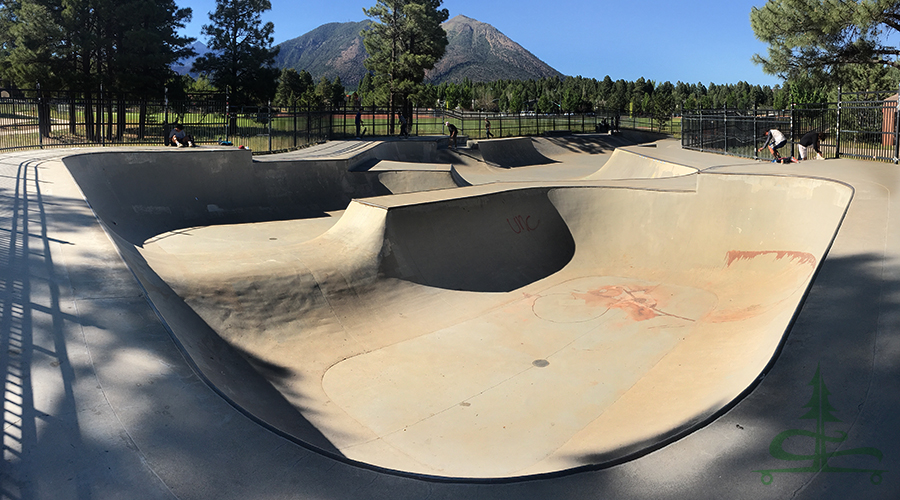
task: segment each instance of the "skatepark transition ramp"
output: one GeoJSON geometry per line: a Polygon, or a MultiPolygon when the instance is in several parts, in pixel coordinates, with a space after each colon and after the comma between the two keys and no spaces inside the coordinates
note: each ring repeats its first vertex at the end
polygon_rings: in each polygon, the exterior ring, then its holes
{"type": "Polygon", "coordinates": [[[490,164],[506,168],[540,165],[554,163],[554,161],[540,153],[536,150],[532,139],[528,137],[485,140],[478,141],[478,147],[482,154],[483,159],[490,164]]]}
{"type": "Polygon", "coordinates": [[[616,149],[604,165],[594,173],[584,178],[586,180],[633,179],[676,177],[697,173],[698,169],[693,167],[681,165],[670,161],[664,161],[624,149],[616,149]]]}
{"type": "Polygon", "coordinates": [[[163,150],[150,154],[145,151],[105,151],[66,157],[65,164],[76,176],[87,197],[92,200],[94,210],[122,236],[137,245],[155,235],[174,229],[199,225],[244,223],[291,219],[325,217],[328,212],[343,210],[354,199],[420,190],[443,189],[458,186],[457,181],[463,182],[448,164],[429,168],[403,168],[403,164],[392,162],[396,167],[356,171],[352,167],[360,163],[377,162],[382,156],[430,158],[433,143],[411,143],[404,149],[388,143],[378,145],[352,157],[343,159],[280,160],[274,155],[254,162],[248,150],[163,150]],[[114,187],[117,193],[112,198],[92,194],[99,189],[107,190],[114,187]],[[118,224],[137,216],[141,224],[118,224]]]}
{"type": "Polygon", "coordinates": [[[667,444],[715,417],[753,386],[771,363],[847,210],[853,190],[842,183],[812,178],[699,173],[654,179],[654,172],[684,174],[686,170],[639,155],[620,155],[609,169],[646,175],[632,183],[615,180],[503,183],[355,199],[331,228],[304,238],[313,219],[303,218],[348,195],[340,181],[338,194],[317,194],[308,174],[284,162],[262,167],[240,152],[77,154],[64,160],[174,337],[213,387],[252,418],[285,437],[339,459],[408,474],[476,480],[521,477],[612,464],[667,444]]]}

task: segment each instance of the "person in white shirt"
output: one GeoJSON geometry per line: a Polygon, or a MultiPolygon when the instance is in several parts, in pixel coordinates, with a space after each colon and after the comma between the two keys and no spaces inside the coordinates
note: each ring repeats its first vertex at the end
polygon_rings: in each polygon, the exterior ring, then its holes
{"type": "Polygon", "coordinates": [[[767,131],[765,136],[766,140],[765,144],[757,150],[758,152],[767,147],[770,151],[773,157],[777,160],[781,158],[781,154],[777,150],[786,144],[787,140],[783,134],[778,129],[772,129],[767,131]]]}

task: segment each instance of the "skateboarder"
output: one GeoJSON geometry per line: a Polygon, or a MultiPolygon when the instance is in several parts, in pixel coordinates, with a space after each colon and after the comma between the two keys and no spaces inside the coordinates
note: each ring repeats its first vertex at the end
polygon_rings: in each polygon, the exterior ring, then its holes
{"type": "Polygon", "coordinates": [[[767,147],[770,151],[775,160],[782,158],[778,150],[786,144],[787,140],[783,134],[778,129],[771,129],[765,133],[766,140],[765,144],[757,150],[758,152],[767,147]]]}
{"type": "Polygon", "coordinates": [[[449,132],[450,140],[450,147],[455,150],[456,148],[456,138],[458,134],[458,130],[456,126],[448,122],[444,122],[449,132]]]}
{"type": "Polygon", "coordinates": [[[492,133],[491,132],[491,123],[489,119],[485,117],[485,122],[486,138],[490,138],[494,137],[492,133]]]}
{"type": "Polygon", "coordinates": [[[825,134],[814,131],[811,131],[804,135],[803,135],[798,144],[800,160],[802,161],[807,159],[808,149],[812,148],[820,158],[822,154],[820,150],[820,139],[824,137],[825,134]]]}

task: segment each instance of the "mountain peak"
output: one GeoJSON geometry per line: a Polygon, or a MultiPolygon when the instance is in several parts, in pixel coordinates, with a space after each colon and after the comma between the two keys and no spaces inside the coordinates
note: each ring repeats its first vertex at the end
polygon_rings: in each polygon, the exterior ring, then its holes
{"type": "Polygon", "coordinates": [[[470,23],[474,22],[477,23],[481,23],[474,19],[461,14],[458,14],[444,23],[443,24],[445,25],[461,23],[470,23]]]}
{"type": "Polygon", "coordinates": [[[443,58],[437,62],[434,69],[425,74],[427,78],[436,83],[447,81],[459,82],[466,78],[472,81],[519,80],[537,79],[563,75],[554,69],[502,33],[493,26],[462,15],[458,15],[443,24],[449,43],[443,58]]]}
{"type": "MultiPolygon", "coordinates": [[[[426,80],[436,84],[446,81],[461,81],[466,78],[472,81],[491,81],[503,79],[535,79],[562,75],[490,25],[459,14],[442,24],[447,34],[449,43],[444,56],[426,76],[426,80]]],[[[363,62],[367,56],[360,33],[371,22],[367,20],[362,22],[330,23],[321,26],[306,34],[280,44],[280,52],[275,61],[278,67],[308,71],[316,81],[323,76],[330,80],[339,76],[344,85],[350,88],[357,86],[365,72],[363,62]]]]}

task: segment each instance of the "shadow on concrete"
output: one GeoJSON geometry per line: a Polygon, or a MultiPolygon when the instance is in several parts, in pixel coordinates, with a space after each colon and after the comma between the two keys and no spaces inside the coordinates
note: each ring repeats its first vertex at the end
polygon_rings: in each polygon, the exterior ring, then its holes
{"type": "Polygon", "coordinates": [[[535,139],[528,137],[484,140],[478,142],[478,147],[485,162],[492,165],[504,168],[513,168],[557,163],[557,161],[547,157],[535,148],[535,139]]]}
{"type": "MultiPolygon", "coordinates": [[[[84,207],[84,200],[53,195],[54,204],[45,203],[39,162],[24,161],[17,165],[0,165],[0,171],[12,171],[0,179],[0,325],[0,370],[3,374],[3,471],[0,475],[0,497],[11,500],[121,498],[141,491],[141,498],[174,498],[170,482],[178,482],[172,468],[191,470],[185,484],[191,485],[201,477],[212,498],[229,497],[237,482],[253,488],[244,497],[257,498],[256,486],[228,474],[236,460],[263,474],[271,460],[255,450],[239,457],[227,452],[211,460],[214,448],[233,449],[234,442],[216,443],[235,414],[222,399],[215,396],[185,364],[183,356],[154,315],[134,280],[110,294],[113,284],[96,282],[97,262],[106,258],[78,247],[80,263],[55,264],[53,245],[74,245],[47,235],[60,227],[72,233],[96,230],[97,219],[84,207]],[[128,362],[157,362],[180,373],[175,378],[165,375],[129,381],[128,362]],[[156,436],[146,450],[133,437],[156,436]],[[204,410],[217,406],[218,419],[204,410]],[[193,418],[172,420],[175,413],[193,418]],[[134,324],[135,311],[144,311],[134,324]]],[[[290,428],[296,431],[305,421],[284,399],[257,371],[273,377],[285,376],[285,368],[271,365],[248,354],[220,345],[222,352],[232,351],[224,373],[235,376],[220,388],[212,388],[224,396],[234,387],[250,387],[251,397],[290,412],[290,428]]],[[[286,479],[297,459],[286,461],[281,475],[271,481],[287,497],[298,482],[286,479]]],[[[273,453],[285,442],[263,426],[253,425],[263,437],[273,440],[273,453]]],[[[340,454],[323,439],[308,439],[328,455],[340,454]]],[[[324,469],[335,463],[323,456],[324,469]]],[[[252,416],[230,401],[239,412],[252,416]]],[[[248,436],[235,435],[234,441],[248,436]]]]}
{"type": "Polygon", "coordinates": [[[568,152],[584,154],[602,154],[610,152],[616,147],[611,143],[616,142],[614,136],[588,135],[581,135],[577,136],[549,137],[542,139],[568,152]]]}
{"type": "MultiPolygon", "coordinates": [[[[641,498],[633,483],[659,486],[662,481],[670,485],[670,498],[680,499],[706,498],[731,498],[739,492],[754,498],[895,498],[900,488],[889,480],[900,466],[900,429],[891,423],[900,402],[895,382],[900,379],[900,280],[884,278],[900,273],[896,262],[887,266],[880,255],[865,254],[830,258],[825,261],[798,316],[763,379],[723,411],[685,431],[691,439],[680,440],[684,435],[674,436],[658,446],[641,450],[624,459],[603,463],[609,457],[589,455],[572,458],[590,470],[619,466],[628,470],[628,474],[610,474],[611,481],[598,483],[596,493],[600,497],[641,498]],[[787,461],[772,454],[773,440],[784,431],[803,431],[785,442],[783,450],[797,457],[787,461]],[[714,456],[697,458],[691,440],[719,441],[721,452],[714,456]],[[771,472],[781,469],[815,467],[817,455],[821,464],[846,470],[771,472]],[[873,448],[881,452],[883,459],[858,450],[873,448]],[[842,451],[846,454],[830,457],[823,454],[842,451]],[[818,370],[821,386],[812,383],[818,370]],[[823,431],[817,440],[817,421],[823,431]],[[623,490],[636,493],[621,497],[623,490]]],[[[606,476],[605,470],[598,470],[598,478],[606,476]]]]}
{"type": "Polygon", "coordinates": [[[529,189],[498,193],[486,196],[448,200],[437,203],[395,208],[389,212],[386,236],[391,246],[391,252],[384,255],[379,269],[383,275],[433,287],[455,290],[483,292],[509,292],[555,273],[571,261],[575,251],[575,242],[565,222],[548,198],[546,189],[529,189]]]}
{"type": "MultiPolygon", "coordinates": [[[[8,163],[0,166],[5,174],[0,181],[0,204],[2,208],[0,240],[0,370],[3,374],[4,431],[3,438],[4,472],[0,475],[0,497],[21,500],[47,496],[47,474],[67,480],[56,484],[58,498],[94,499],[96,482],[108,469],[107,465],[119,459],[85,433],[86,424],[76,387],[90,362],[82,351],[71,352],[70,347],[84,328],[97,328],[101,320],[90,314],[75,314],[62,303],[71,304],[68,276],[87,271],[77,267],[61,268],[53,262],[51,244],[70,245],[72,243],[48,237],[48,212],[54,212],[54,223],[76,231],[97,224],[92,215],[71,208],[83,204],[83,200],[55,196],[52,204],[45,203],[43,193],[46,183],[39,178],[40,161],[25,160],[16,165],[8,163]]],[[[106,475],[110,481],[121,483],[127,480],[106,475]]]]}

